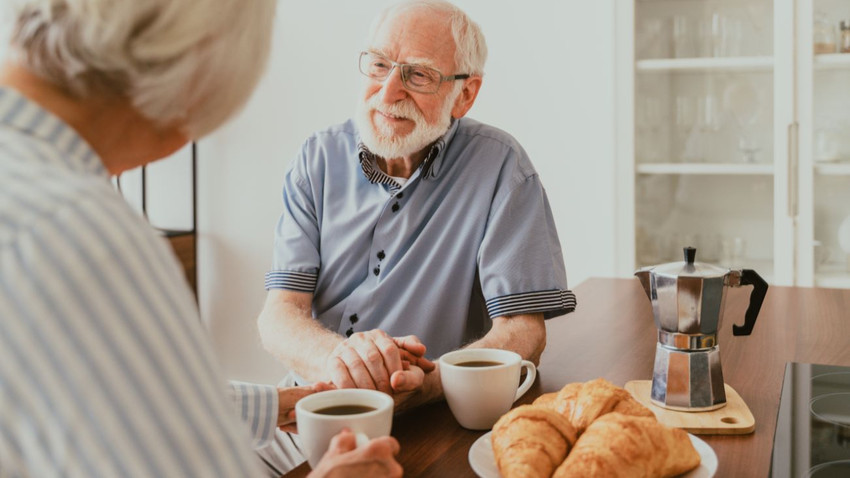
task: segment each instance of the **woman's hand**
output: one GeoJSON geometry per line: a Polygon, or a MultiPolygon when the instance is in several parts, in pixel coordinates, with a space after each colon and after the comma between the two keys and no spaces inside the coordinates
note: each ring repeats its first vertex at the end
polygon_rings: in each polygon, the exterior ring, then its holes
{"type": "Polygon", "coordinates": [[[304,397],[317,392],[335,389],[332,384],[323,382],[318,382],[313,385],[283,388],[278,388],[279,400],[279,408],[277,425],[281,430],[291,433],[297,433],[297,429],[295,411],[295,405],[297,401],[304,397]]]}

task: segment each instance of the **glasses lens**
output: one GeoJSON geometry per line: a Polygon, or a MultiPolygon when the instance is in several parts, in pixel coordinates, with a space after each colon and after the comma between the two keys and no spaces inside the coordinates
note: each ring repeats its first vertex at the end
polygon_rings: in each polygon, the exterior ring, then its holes
{"type": "Polygon", "coordinates": [[[360,57],[360,71],[364,74],[374,79],[381,80],[387,77],[393,66],[391,62],[385,58],[365,51],[360,57]]]}
{"type": "Polygon", "coordinates": [[[426,67],[414,65],[404,65],[403,76],[408,87],[418,91],[429,92],[438,90],[441,80],[441,74],[436,70],[426,67]]]}

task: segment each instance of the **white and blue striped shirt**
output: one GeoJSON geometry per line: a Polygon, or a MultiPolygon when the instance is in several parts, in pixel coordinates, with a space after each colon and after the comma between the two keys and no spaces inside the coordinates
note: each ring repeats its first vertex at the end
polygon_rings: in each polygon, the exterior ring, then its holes
{"type": "Polygon", "coordinates": [[[0,477],[115,476],[256,476],[263,473],[242,420],[252,427],[255,446],[268,441],[274,433],[278,409],[276,388],[240,383],[229,385],[233,404],[227,401],[226,389],[185,279],[166,241],[126,204],[115,190],[100,159],[71,127],[9,88],[0,88],[0,477]]]}

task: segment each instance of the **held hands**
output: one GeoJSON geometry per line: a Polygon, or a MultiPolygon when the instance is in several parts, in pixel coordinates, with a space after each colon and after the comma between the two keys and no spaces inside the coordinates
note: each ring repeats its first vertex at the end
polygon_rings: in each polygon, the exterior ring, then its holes
{"type": "Polygon", "coordinates": [[[391,395],[395,392],[403,392],[415,390],[423,385],[425,373],[433,371],[436,365],[424,357],[426,347],[414,336],[394,338],[379,329],[356,333],[336,346],[326,362],[326,370],[329,374],[332,382],[337,388],[361,388],[378,390],[391,395]]]}
{"type": "Polygon", "coordinates": [[[328,451],[322,458],[315,470],[310,474],[308,478],[340,478],[359,477],[394,478],[401,477],[403,472],[401,465],[394,458],[398,453],[400,448],[398,442],[392,437],[382,437],[370,440],[364,447],[356,448],[356,436],[349,430],[345,429],[332,439],[328,451]]]}

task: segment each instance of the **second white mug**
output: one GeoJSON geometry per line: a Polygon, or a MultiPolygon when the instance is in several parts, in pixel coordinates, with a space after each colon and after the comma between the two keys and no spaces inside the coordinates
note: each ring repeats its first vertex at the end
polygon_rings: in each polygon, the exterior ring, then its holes
{"type": "Polygon", "coordinates": [[[530,388],[536,377],[536,368],[532,362],[523,359],[515,352],[498,349],[462,349],[443,355],[439,360],[442,385],[447,402],[454,416],[462,427],[473,430],[483,430],[490,429],[500,417],[510,409],[513,403],[530,388]],[[525,380],[519,385],[522,368],[527,370],[525,380]]]}

